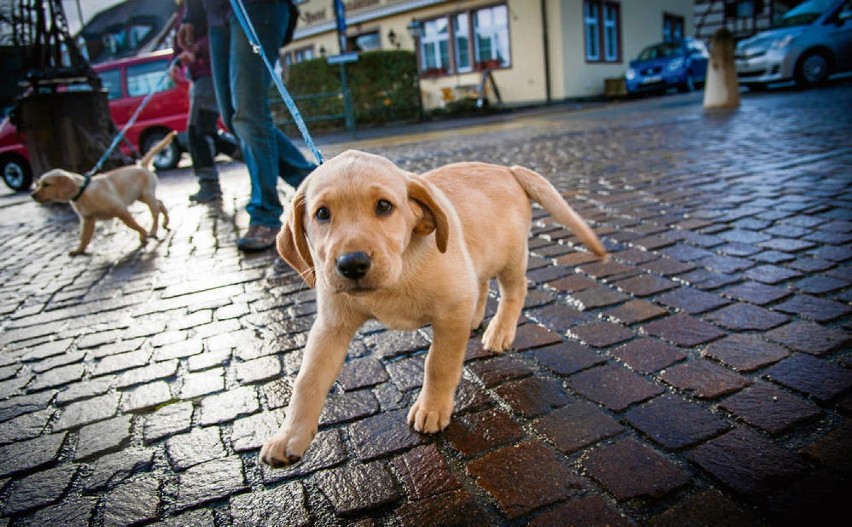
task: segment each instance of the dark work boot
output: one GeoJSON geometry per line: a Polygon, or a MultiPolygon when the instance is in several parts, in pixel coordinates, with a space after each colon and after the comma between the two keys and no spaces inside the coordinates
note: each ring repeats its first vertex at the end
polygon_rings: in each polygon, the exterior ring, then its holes
{"type": "Polygon", "coordinates": [[[210,202],[221,198],[222,194],[219,182],[218,180],[203,180],[199,182],[199,191],[189,196],[189,201],[201,203],[210,202]]]}

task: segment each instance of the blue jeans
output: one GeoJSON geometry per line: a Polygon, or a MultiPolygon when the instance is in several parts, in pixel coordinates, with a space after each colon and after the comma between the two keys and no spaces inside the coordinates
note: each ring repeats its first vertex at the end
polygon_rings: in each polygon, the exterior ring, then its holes
{"type": "MultiPolygon", "coordinates": [[[[213,77],[221,116],[226,126],[240,138],[243,155],[251,180],[251,195],[247,208],[251,225],[260,225],[280,229],[283,210],[277,190],[277,182],[279,174],[290,185],[297,186],[314,167],[274,124],[268,94],[272,80],[260,56],[254,54],[242,28],[233,15],[225,26],[210,26],[208,30],[213,77]]],[[[271,1],[245,3],[246,10],[261,43],[262,51],[273,65],[278,59],[278,53],[288,21],[289,13],[285,2],[271,1]]]]}

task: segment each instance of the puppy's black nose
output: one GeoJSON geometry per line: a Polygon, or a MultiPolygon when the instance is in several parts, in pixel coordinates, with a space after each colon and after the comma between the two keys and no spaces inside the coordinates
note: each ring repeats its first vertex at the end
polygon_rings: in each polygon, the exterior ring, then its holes
{"type": "Polygon", "coordinates": [[[337,258],[336,265],[338,272],[345,277],[353,280],[357,280],[365,276],[371,265],[371,259],[369,255],[363,252],[352,252],[341,255],[337,258]]]}

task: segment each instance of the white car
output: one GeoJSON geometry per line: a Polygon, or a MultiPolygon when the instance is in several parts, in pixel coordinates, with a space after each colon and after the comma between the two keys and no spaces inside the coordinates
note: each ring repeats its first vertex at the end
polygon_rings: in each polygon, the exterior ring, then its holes
{"type": "Polygon", "coordinates": [[[740,84],[755,90],[763,89],[771,83],[791,81],[802,87],[808,87],[824,82],[831,74],[852,71],[852,0],[808,0],[787,12],[775,27],[739,42],[735,54],[737,74],[740,84]]]}

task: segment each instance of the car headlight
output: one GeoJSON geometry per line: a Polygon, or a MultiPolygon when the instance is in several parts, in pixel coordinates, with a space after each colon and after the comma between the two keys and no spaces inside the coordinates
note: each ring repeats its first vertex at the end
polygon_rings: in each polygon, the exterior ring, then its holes
{"type": "Polygon", "coordinates": [[[684,62],[682,58],[678,58],[673,60],[669,63],[668,69],[671,71],[675,71],[681,68],[684,62]]]}
{"type": "Polygon", "coordinates": [[[772,41],[770,47],[776,49],[782,49],[788,47],[793,40],[794,36],[789,34],[788,35],[772,41]]]}
{"type": "Polygon", "coordinates": [[[636,75],[636,71],[632,68],[628,68],[625,73],[625,77],[627,80],[631,80],[635,79],[636,75]]]}

